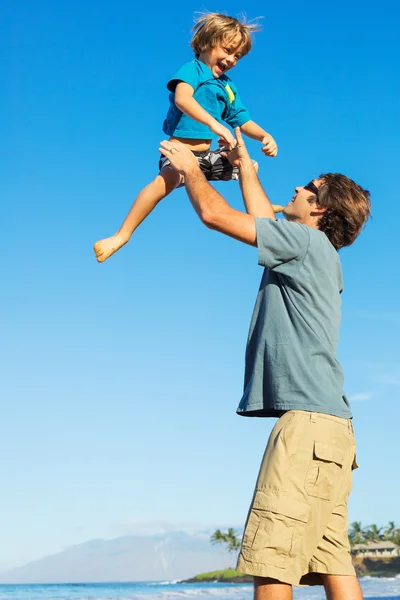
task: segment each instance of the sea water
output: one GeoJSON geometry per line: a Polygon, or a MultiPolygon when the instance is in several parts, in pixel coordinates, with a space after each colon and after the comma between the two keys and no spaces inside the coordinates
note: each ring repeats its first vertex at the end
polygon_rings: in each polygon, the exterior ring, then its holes
{"type": "MultiPolygon", "coordinates": [[[[248,584],[202,583],[190,584],[185,584],[177,582],[135,582],[131,583],[42,584],[36,584],[0,585],[0,600],[150,600],[252,600],[252,586],[248,584]]],[[[396,600],[400,600],[400,575],[392,578],[381,578],[365,577],[360,580],[365,598],[377,600],[381,598],[396,600]]],[[[312,587],[294,588],[294,600],[321,600],[325,598],[322,586],[312,587]]]]}

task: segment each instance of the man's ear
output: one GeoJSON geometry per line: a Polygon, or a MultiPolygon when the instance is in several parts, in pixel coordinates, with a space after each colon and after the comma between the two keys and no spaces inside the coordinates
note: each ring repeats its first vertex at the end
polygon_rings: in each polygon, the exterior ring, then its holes
{"type": "Polygon", "coordinates": [[[328,207],[324,207],[317,203],[314,203],[314,204],[310,213],[311,216],[321,217],[326,211],[328,207]]]}

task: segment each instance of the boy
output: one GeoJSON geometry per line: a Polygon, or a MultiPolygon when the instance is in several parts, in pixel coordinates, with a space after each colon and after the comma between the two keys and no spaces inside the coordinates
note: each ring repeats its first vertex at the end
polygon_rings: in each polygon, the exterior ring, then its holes
{"type": "MultiPolygon", "coordinates": [[[[198,19],[193,29],[194,33],[191,43],[196,58],[192,62],[185,64],[167,84],[170,93],[170,107],[162,130],[173,140],[178,140],[187,146],[195,155],[203,172],[208,180],[230,180],[238,178],[238,172],[219,151],[210,152],[211,142],[218,136],[220,145],[230,150],[235,144],[232,133],[220,121],[225,121],[233,128],[239,126],[242,132],[249,137],[259,141],[263,144],[262,151],[265,155],[273,157],[277,155],[277,145],[272,136],[251,120],[248,112],[242,103],[235,86],[225,73],[237,65],[238,60],[250,52],[252,46],[251,33],[257,31],[257,25],[243,23],[235,18],[216,13],[208,13],[198,19]]],[[[134,230],[150,213],[160,200],[164,198],[177,187],[183,184],[183,177],[172,168],[168,159],[162,156],[159,162],[159,175],[139,193],[119,231],[112,236],[97,242],[94,246],[97,261],[103,262],[128,242],[134,230]]]]}

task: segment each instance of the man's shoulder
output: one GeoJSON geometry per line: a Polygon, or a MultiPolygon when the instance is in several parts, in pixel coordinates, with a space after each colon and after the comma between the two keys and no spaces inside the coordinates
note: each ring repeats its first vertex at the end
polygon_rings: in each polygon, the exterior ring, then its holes
{"type": "Polygon", "coordinates": [[[270,218],[256,218],[256,222],[257,226],[263,229],[269,230],[273,230],[284,235],[288,235],[296,237],[300,237],[304,239],[309,239],[310,233],[311,228],[306,225],[296,222],[287,220],[283,218],[276,219],[270,218]]]}
{"type": "Polygon", "coordinates": [[[324,232],[319,230],[312,227],[307,227],[310,231],[310,238],[311,244],[316,248],[323,248],[328,253],[332,255],[332,257],[339,259],[339,256],[337,251],[327,236],[324,232]]]}
{"type": "Polygon", "coordinates": [[[294,255],[295,253],[302,261],[340,265],[340,261],[338,253],[324,232],[304,224],[297,222],[284,219],[256,218],[257,242],[258,248],[277,253],[285,249],[294,255]]]}
{"type": "Polygon", "coordinates": [[[323,247],[334,256],[339,256],[336,250],[325,233],[315,228],[305,224],[293,221],[289,221],[285,219],[268,219],[274,223],[276,227],[289,231],[291,235],[297,235],[302,237],[306,237],[310,240],[310,244],[316,248],[323,247]]]}

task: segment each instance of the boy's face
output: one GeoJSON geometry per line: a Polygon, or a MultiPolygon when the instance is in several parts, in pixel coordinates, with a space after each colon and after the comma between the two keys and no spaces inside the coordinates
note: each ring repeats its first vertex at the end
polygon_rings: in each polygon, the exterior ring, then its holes
{"type": "Polygon", "coordinates": [[[199,60],[206,64],[211,70],[215,78],[219,78],[223,74],[233,68],[241,57],[241,48],[242,50],[241,36],[239,35],[227,41],[227,40],[219,42],[217,46],[209,49],[200,54],[199,60]]]}

